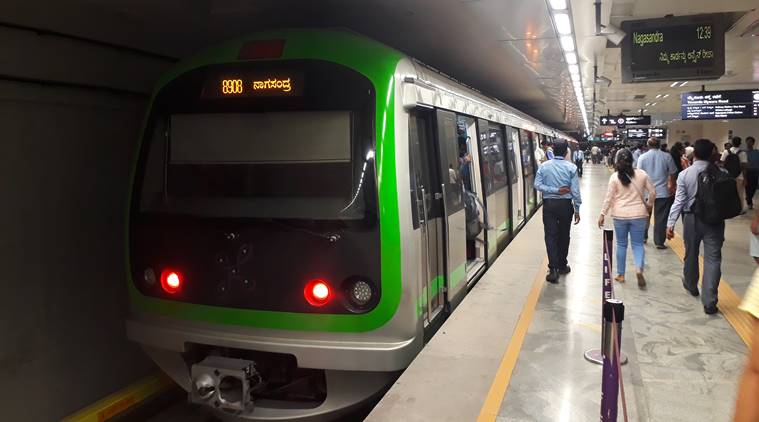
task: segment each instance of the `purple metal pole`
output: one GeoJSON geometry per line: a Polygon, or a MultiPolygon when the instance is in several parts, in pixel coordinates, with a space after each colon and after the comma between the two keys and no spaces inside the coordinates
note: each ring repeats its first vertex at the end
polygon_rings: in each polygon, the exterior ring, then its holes
{"type": "Polygon", "coordinates": [[[602,337],[603,341],[602,351],[603,355],[602,389],[600,422],[616,422],[618,410],[619,378],[619,371],[620,365],[618,361],[620,357],[620,351],[615,345],[621,345],[621,324],[624,318],[624,306],[621,301],[614,299],[609,299],[604,302],[603,313],[604,324],[602,337]]]}
{"type": "MultiPolygon", "coordinates": [[[[602,238],[602,304],[608,299],[613,298],[612,265],[612,254],[613,230],[604,230],[602,238]]],[[[593,349],[587,350],[584,354],[585,359],[589,361],[600,365],[603,364],[603,351],[604,337],[602,336],[601,340],[602,344],[601,349],[593,349]]],[[[621,363],[626,363],[626,357],[621,363]]],[[[602,328],[603,326],[603,317],[602,319],[602,328]]]]}
{"type": "Polygon", "coordinates": [[[612,252],[613,250],[612,245],[614,232],[611,230],[604,230],[603,239],[603,285],[602,292],[603,295],[602,300],[604,304],[607,299],[612,299],[613,297],[612,269],[612,252]]]}

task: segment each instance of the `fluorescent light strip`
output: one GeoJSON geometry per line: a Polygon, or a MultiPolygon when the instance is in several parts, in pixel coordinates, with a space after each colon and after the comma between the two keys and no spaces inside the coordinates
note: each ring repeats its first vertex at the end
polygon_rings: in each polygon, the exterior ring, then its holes
{"type": "Polygon", "coordinates": [[[680,82],[676,81],[674,82],[670,85],[670,87],[674,87],[680,82]]]}
{"type": "Polygon", "coordinates": [[[572,33],[571,22],[567,13],[554,13],[554,22],[559,35],[568,35],[572,33]]]}
{"type": "Polygon", "coordinates": [[[550,0],[550,5],[552,9],[557,10],[566,10],[567,8],[567,4],[566,0],[550,0]]]}
{"type": "Polygon", "coordinates": [[[560,37],[560,42],[562,49],[566,52],[573,52],[575,49],[573,38],[571,35],[564,35],[560,37]]]}

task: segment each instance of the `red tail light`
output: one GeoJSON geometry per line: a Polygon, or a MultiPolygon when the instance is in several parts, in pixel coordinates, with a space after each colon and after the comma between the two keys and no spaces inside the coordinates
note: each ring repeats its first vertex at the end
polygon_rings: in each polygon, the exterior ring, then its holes
{"type": "Polygon", "coordinates": [[[164,270],[161,275],[161,286],[166,293],[173,294],[177,292],[181,289],[183,282],[182,276],[178,272],[171,270],[164,270]]]}
{"type": "Polygon", "coordinates": [[[329,284],[325,280],[316,279],[308,282],[304,289],[304,295],[307,302],[313,306],[317,307],[322,306],[329,302],[332,294],[329,284]]]}
{"type": "Polygon", "coordinates": [[[271,59],[280,58],[283,53],[285,40],[276,39],[274,40],[270,40],[252,41],[247,43],[242,46],[238,54],[238,58],[242,60],[267,59],[271,59]]]}

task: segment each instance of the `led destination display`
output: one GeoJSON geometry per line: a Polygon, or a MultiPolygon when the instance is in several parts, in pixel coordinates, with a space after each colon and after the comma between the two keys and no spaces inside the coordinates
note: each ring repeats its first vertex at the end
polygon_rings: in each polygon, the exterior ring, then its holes
{"type": "Polygon", "coordinates": [[[288,71],[274,71],[264,73],[265,72],[246,72],[222,75],[208,79],[205,84],[201,96],[205,98],[263,97],[292,96],[298,96],[302,93],[303,83],[302,76],[288,71]]]}
{"type": "Polygon", "coordinates": [[[685,120],[734,119],[740,119],[759,118],[759,89],[749,90],[711,91],[699,92],[689,92],[681,94],[681,118],[685,120]]]}
{"type": "Polygon", "coordinates": [[[722,76],[725,70],[724,29],[722,14],[700,15],[626,21],[621,24],[622,30],[627,33],[621,45],[622,82],[637,82],[700,79],[713,79],[722,76]]]}

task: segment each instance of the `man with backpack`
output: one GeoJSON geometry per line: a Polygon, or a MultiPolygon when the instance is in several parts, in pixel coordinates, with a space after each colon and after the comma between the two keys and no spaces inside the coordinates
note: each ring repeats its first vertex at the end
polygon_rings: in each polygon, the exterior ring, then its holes
{"type": "Polygon", "coordinates": [[[706,315],[718,312],[717,305],[718,300],[717,291],[721,274],[721,251],[724,240],[725,225],[724,220],[738,215],[741,209],[735,180],[709,161],[716,150],[716,146],[708,139],[699,139],[694,144],[694,161],[692,165],[681,172],[677,178],[675,198],[669,215],[667,227],[667,239],[674,238],[674,225],[682,213],[683,219],[683,233],[685,248],[685,255],[683,273],[683,287],[694,296],[698,296],[699,265],[699,249],[702,241],[704,256],[702,287],[703,291],[702,301],[706,315]]]}
{"type": "Polygon", "coordinates": [[[748,161],[746,152],[740,149],[741,142],[741,138],[736,136],[732,139],[730,148],[726,148],[721,157],[721,161],[724,167],[732,178],[736,179],[736,184],[739,196],[741,200],[741,214],[745,213],[744,209],[745,205],[745,174],[748,161]]]}

